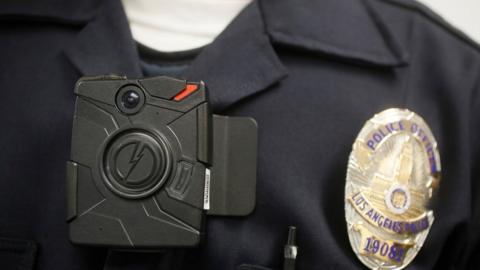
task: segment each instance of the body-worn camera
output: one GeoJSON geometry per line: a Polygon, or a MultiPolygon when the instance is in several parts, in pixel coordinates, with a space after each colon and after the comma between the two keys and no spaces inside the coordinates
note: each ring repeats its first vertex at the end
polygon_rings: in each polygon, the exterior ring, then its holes
{"type": "Polygon", "coordinates": [[[140,79],[130,79],[118,76],[82,77],[75,86],[76,105],[73,123],[71,158],[67,163],[68,220],[71,242],[78,244],[98,245],[120,248],[137,248],[146,249],[195,246],[201,240],[205,215],[222,215],[245,216],[253,211],[255,200],[257,145],[257,127],[253,118],[217,116],[212,114],[209,107],[207,91],[204,83],[192,83],[168,77],[159,77],[140,79]]]}

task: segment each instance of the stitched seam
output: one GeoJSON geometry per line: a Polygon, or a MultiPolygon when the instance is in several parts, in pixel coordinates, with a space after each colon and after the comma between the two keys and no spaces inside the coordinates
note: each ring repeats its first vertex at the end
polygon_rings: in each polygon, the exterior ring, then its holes
{"type": "Polygon", "coordinates": [[[360,61],[373,63],[377,65],[383,66],[387,66],[401,64],[387,57],[381,53],[375,55],[367,52],[366,51],[359,53],[351,51],[345,51],[346,49],[331,45],[327,43],[316,41],[318,40],[307,39],[302,38],[304,37],[296,37],[300,42],[293,42],[288,39],[288,35],[281,31],[275,30],[271,30],[270,33],[275,36],[280,43],[289,44],[296,46],[305,48],[311,51],[317,51],[320,49],[325,51],[324,53],[335,55],[335,56],[348,59],[348,58],[360,60],[360,61]]]}
{"type": "MultiPolygon", "coordinates": [[[[312,47],[319,47],[325,50],[331,51],[338,54],[343,54],[359,58],[369,58],[373,57],[381,59],[383,61],[388,61],[388,60],[384,53],[376,50],[367,51],[369,50],[363,50],[359,53],[352,51],[352,49],[341,45],[336,45],[330,42],[325,42],[324,40],[316,39],[308,38],[310,37],[301,36],[297,34],[296,37],[300,42],[295,42],[289,41],[287,42],[299,46],[306,45],[310,49],[315,49],[312,47]]],[[[286,42],[283,38],[287,38],[291,35],[286,32],[281,30],[270,29],[271,33],[279,36],[282,42],[286,42]]]]}
{"type": "Polygon", "coordinates": [[[402,88],[403,92],[402,103],[403,107],[407,107],[409,97],[412,84],[413,84],[411,78],[412,74],[412,70],[413,70],[416,64],[415,57],[416,53],[415,40],[415,36],[417,32],[416,27],[418,18],[418,14],[413,14],[412,24],[410,28],[409,41],[410,45],[408,49],[410,53],[410,64],[405,71],[406,72],[404,81],[405,80],[404,84],[402,88]]]}

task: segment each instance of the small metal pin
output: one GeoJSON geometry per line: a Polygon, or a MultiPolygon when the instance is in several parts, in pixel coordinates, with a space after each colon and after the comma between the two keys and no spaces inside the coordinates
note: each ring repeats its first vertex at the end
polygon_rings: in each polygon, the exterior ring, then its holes
{"type": "Polygon", "coordinates": [[[289,226],[289,229],[287,242],[284,248],[284,263],[283,270],[294,270],[295,268],[295,263],[297,255],[298,249],[296,243],[296,233],[297,229],[293,226],[289,226]]]}

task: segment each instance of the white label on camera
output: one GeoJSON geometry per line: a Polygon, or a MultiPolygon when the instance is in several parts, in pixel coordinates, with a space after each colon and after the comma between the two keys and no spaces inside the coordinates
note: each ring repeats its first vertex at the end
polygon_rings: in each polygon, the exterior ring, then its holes
{"type": "Polygon", "coordinates": [[[206,168],[205,174],[205,178],[204,195],[204,210],[209,210],[210,208],[210,173],[210,169],[206,168]]]}

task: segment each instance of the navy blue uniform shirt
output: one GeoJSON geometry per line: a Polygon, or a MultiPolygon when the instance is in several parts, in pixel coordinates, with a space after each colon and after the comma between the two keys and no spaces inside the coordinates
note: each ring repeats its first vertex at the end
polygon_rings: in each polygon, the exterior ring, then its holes
{"type": "Polygon", "coordinates": [[[423,248],[408,269],[478,269],[480,242],[480,120],[480,48],[418,3],[408,0],[255,0],[208,46],[201,51],[182,76],[192,81],[203,80],[209,87],[215,113],[255,117],[259,130],[257,205],[253,214],[245,218],[210,217],[207,222],[205,242],[198,248],[158,254],[125,254],[116,259],[103,248],[73,246],[68,239],[68,227],[66,223],[65,163],[69,158],[74,99],[73,86],[82,75],[121,74],[133,77],[141,77],[140,61],[121,2],[112,0],[61,1],[57,0],[11,1],[0,2],[0,269],[74,270],[85,269],[196,269],[220,270],[281,269],[287,225],[297,225],[299,252],[296,269],[365,269],[351,250],[344,215],[344,189],[348,156],[353,142],[364,123],[376,113],[392,107],[408,108],[422,116],[429,125],[438,142],[442,163],[442,180],[434,208],[436,219],[423,248]]]}

